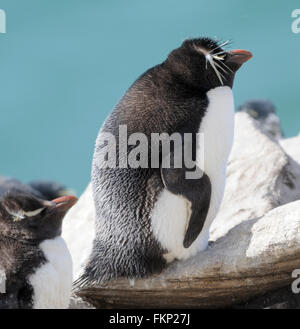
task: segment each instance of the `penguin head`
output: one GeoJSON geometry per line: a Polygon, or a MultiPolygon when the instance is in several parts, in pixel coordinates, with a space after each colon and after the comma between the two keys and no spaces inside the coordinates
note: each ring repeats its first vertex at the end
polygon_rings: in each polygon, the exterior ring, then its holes
{"type": "Polygon", "coordinates": [[[34,197],[33,195],[11,191],[5,195],[0,201],[0,234],[4,236],[24,241],[37,242],[49,239],[53,239],[61,234],[62,221],[66,213],[76,202],[78,198],[71,196],[65,196],[51,201],[47,201],[34,197]]]}
{"type": "Polygon", "coordinates": [[[200,38],[198,39],[189,39],[183,42],[181,46],[170,53],[166,61],[166,63],[176,75],[186,83],[195,88],[199,88],[206,91],[221,86],[227,86],[232,87],[236,71],[247,61],[253,56],[249,51],[241,50],[225,51],[222,47],[228,43],[219,44],[214,40],[207,38],[200,38]]]}

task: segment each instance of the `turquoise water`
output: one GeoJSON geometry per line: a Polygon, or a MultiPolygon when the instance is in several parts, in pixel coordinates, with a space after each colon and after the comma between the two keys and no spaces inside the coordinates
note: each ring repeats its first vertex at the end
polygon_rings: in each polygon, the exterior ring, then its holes
{"type": "Polygon", "coordinates": [[[119,0],[111,1],[87,0],[25,0],[1,0],[0,7],[7,12],[7,34],[0,34],[0,95],[1,99],[0,146],[1,154],[0,173],[16,177],[25,181],[42,178],[58,180],[74,188],[80,193],[89,181],[94,142],[99,128],[106,116],[132,82],[146,69],[164,60],[169,51],[178,46],[186,37],[209,36],[225,40],[232,39],[234,48],[250,49],[255,56],[237,74],[234,91],[237,105],[248,99],[261,97],[271,99],[277,107],[286,136],[292,136],[300,132],[300,105],[299,74],[300,34],[293,34],[291,30],[292,19],[291,14],[292,10],[300,7],[299,1],[253,1],[229,0],[225,1],[203,0],[119,0]]]}

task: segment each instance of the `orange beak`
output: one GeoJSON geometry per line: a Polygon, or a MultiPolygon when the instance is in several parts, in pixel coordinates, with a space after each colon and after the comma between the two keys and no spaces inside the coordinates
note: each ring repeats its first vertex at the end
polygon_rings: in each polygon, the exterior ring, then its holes
{"type": "Polygon", "coordinates": [[[58,198],[51,201],[51,202],[55,204],[55,209],[66,212],[67,211],[76,203],[78,199],[74,196],[65,196],[58,198]]]}
{"type": "Polygon", "coordinates": [[[253,57],[252,53],[246,50],[236,49],[238,50],[234,50],[227,53],[231,55],[227,60],[227,62],[230,62],[235,63],[239,65],[241,65],[246,62],[253,57]]]}

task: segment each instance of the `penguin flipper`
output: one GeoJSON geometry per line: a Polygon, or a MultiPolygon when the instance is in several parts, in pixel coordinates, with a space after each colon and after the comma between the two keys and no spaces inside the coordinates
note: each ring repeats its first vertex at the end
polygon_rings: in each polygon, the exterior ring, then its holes
{"type": "MultiPolygon", "coordinates": [[[[203,172],[199,176],[200,170],[197,166],[196,170],[198,171],[197,176],[201,178],[196,178],[195,174],[193,178],[188,179],[188,174],[191,174],[191,171],[185,168],[161,168],[161,177],[165,187],[172,193],[183,196],[185,198],[190,202],[191,208],[191,214],[188,223],[183,243],[184,248],[189,248],[199,235],[204,225],[208,213],[211,196],[211,183],[209,177],[203,172]]],[[[193,171],[194,174],[197,171],[193,171]]]]}

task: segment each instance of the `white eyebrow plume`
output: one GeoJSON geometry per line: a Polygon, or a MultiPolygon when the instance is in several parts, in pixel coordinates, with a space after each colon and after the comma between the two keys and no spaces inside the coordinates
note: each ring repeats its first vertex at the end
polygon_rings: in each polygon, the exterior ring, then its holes
{"type": "Polygon", "coordinates": [[[42,208],[37,209],[33,211],[31,211],[25,212],[24,210],[24,215],[27,217],[32,217],[36,216],[42,212],[45,208],[46,207],[42,207],[42,208]]]}
{"type": "Polygon", "coordinates": [[[222,78],[223,77],[224,79],[224,76],[220,73],[216,67],[214,62],[213,59],[213,58],[210,53],[206,55],[205,56],[206,60],[209,62],[216,74],[222,86],[224,85],[222,78]]]}
{"type": "Polygon", "coordinates": [[[202,47],[196,46],[194,46],[196,50],[200,52],[205,56],[206,62],[206,70],[208,61],[216,74],[222,86],[224,85],[223,79],[225,79],[225,77],[218,69],[218,68],[221,70],[226,74],[230,73],[227,71],[232,71],[224,62],[224,58],[220,55],[225,53],[225,51],[221,51],[215,54],[212,52],[228,44],[229,40],[211,50],[208,50],[202,47]]]}
{"type": "Polygon", "coordinates": [[[210,53],[219,48],[226,46],[230,41],[231,40],[228,40],[226,41],[220,45],[219,45],[210,51],[210,53]]]}
{"type": "Polygon", "coordinates": [[[36,216],[42,212],[45,208],[45,207],[40,208],[33,211],[31,211],[25,212],[25,211],[21,209],[22,210],[15,212],[17,211],[12,211],[6,207],[5,207],[9,215],[10,215],[13,217],[13,221],[15,222],[17,221],[21,221],[21,220],[26,218],[27,217],[32,217],[36,216]]]}

